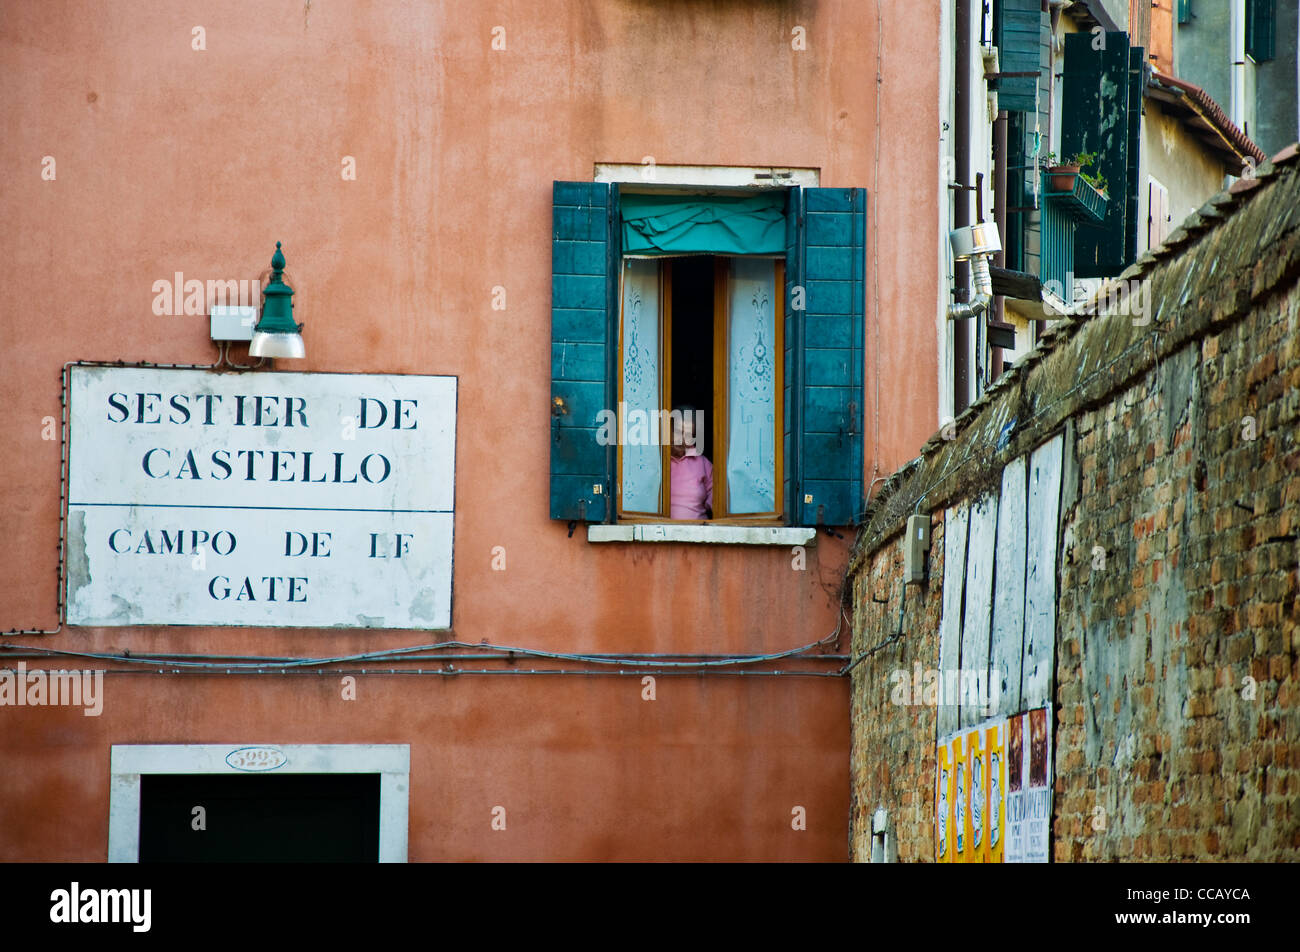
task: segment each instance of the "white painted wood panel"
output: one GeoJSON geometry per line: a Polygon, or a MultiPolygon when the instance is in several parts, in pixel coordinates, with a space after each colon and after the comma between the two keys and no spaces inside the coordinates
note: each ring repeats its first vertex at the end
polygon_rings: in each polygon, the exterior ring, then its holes
{"type": "Polygon", "coordinates": [[[998,686],[998,713],[1007,715],[1021,711],[1021,676],[1024,652],[1024,613],[1025,599],[1027,519],[1026,487],[1028,458],[1021,455],[1003,469],[999,505],[996,550],[996,564],[992,613],[992,672],[998,686]]]}
{"type": "MultiPolygon", "coordinates": [[[[960,649],[962,600],[965,578],[965,562],[969,513],[968,504],[963,503],[944,512],[944,573],[940,635],[940,669],[941,683],[946,683],[949,671],[956,673],[959,667],[960,649]]],[[[938,732],[940,737],[958,728],[958,706],[943,702],[937,709],[938,732]]],[[[940,698],[945,702],[951,699],[940,698]]]]}
{"type": "Polygon", "coordinates": [[[965,585],[965,611],[961,638],[960,667],[963,674],[960,719],[961,727],[973,726],[986,718],[992,713],[986,704],[975,703],[965,694],[966,676],[979,672],[981,690],[985,698],[992,699],[987,680],[990,663],[990,640],[995,548],[997,530],[998,496],[991,493],[978,499],[971,505],[969,517],[965,585]]]}
{"type": "Polygon", "coordinates": [[[1021,705],[1027,709],[1049,704],[1054,660],[1056,600],[1056,561],[1063,438],[1059,435],[1033,451],[1029,464],[1028,488],[1025,626],[1021,705]]]}

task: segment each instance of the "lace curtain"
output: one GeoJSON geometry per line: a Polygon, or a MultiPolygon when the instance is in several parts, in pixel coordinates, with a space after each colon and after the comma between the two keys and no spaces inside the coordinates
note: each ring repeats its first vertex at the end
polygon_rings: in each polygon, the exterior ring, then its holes
{"type": "Polygon", "coordinates": [[[730,262],[727,413],[729,437],[726,456],[728,510],[734,514],[775,512],[775,427],[776,387],[775,362],[783,356],[775,353],[775,273],[770,259],[736,258],[730,262]]]}
{"type": "Polygon", "coordinates": [[[654,428],[661,405],[660,386],[659,263],[652,259],[625,258],[623,280],[621,365],[623,407],[619,408],[626,416],[627,441],[622,448],[622,509],[628,512],[657,513],[660,509],[660,492],[662,477],[662,455],[654,428]]]}

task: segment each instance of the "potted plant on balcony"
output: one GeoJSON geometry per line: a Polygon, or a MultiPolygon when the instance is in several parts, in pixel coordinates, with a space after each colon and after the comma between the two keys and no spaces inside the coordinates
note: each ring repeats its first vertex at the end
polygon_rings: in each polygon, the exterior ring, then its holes
{"type": "Polygon", "coordinates": [[[1046,158],[1048,173],[1051,177],[1051,191],[1066,193],[1073,192],[1075,181],[1083,169],[1092,165],[1095,159],[1095,154],[1082,152],[1058,162],[1055,153],[1049,152],[1046,158]]]}
{"type": "Polygon", "coordinates": [[[1105,176],[1099,171],[1092,173],[1080,170],[1080,176],[1084,181],[1104,198],[1108,198],[1108,182],[1105,176]]]}

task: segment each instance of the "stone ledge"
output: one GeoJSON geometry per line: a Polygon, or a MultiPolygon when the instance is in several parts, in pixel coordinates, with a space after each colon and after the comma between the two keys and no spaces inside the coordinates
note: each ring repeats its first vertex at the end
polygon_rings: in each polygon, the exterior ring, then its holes
{"type": "Polygon", "coordinates": [[[588,526],[588,541],[594,543],[618,542],[677,543],[792,546],[808,544],[816,540],[816,529],[802,527],[739,526],[684,524],[657,524],[593,525],[588,526]]]}

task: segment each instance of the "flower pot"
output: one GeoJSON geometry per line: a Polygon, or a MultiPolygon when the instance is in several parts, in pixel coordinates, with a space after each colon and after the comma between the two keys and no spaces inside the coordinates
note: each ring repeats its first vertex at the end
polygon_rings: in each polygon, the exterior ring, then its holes
{"type": "Polygon", "coordinates": [[[1056,192],[1072,192],[1081,167],[1077,164],[1061,165],[1050,167],[1047,171],[1051,177],[1050,181],[1052,190],[1056,192]]]}

